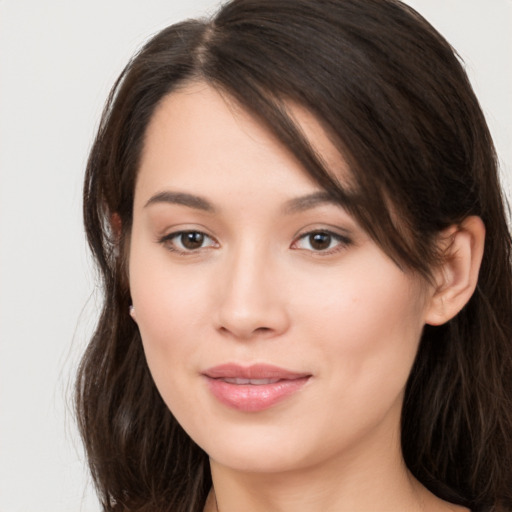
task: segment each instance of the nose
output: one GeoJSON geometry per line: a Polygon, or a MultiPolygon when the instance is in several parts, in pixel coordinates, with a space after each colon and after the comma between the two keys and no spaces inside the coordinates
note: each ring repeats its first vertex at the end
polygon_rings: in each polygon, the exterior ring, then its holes
{"type": "Polygon", "coordinates": [[[225,261],[225,270],[219,274],[221,281],[217,294],[218,302],[216,308],[217,322],[217,329],[222,333],[240,340],[247,340],[255,338],[271,338],[284,333],[289,328],[290,322],[285,290],[278,267],[264,249],[258,249],[255,244],[251,244],[243,250],[238,251],[225,261]]]}

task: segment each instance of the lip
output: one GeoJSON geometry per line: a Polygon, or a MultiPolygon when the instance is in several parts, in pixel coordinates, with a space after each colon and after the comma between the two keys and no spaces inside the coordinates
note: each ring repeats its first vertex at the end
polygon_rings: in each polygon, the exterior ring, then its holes
{"type": "Polygon", "coordinates": [[[202,374],[205,378],[210,391],[216,399],[223,404],[240,411],[249,412],[258,412],[268,409],[299,391],[309,380],[312,375],[304,372],[295,372],[269,364],[257,364],[249,366],[245,366],[233,363],[229,363],[207,369],[202,374]]]}

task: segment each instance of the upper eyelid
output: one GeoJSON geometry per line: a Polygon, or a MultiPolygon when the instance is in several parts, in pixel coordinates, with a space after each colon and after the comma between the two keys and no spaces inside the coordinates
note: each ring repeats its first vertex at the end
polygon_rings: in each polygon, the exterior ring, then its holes
{"type": "Polygon", "coordinates": [[[173,237],[177,236],[183,233],[191,232],[200,233],[212,239],[216,240],[215,236],[212,235],[207,228],[202,226],[196,227],[186,227],[188,226],[183,227],[171,226],[159,231],[156,236],[158,240],[169,239],[173,237]]]}
{"type": "Polygon", "coordinates": [[[335,232],[336,231],[321,229],[315,229],[300,234],[293,240],[296,241],[305,238],[312,235],[321,233],[322,234],[326,234],[338,240],[346,242],[350,242],[353,240],[348,235],[335,232]]]}
{"type": "Polygon", "coordinates": [[[317,228],[315,229],[311,229],[302,233],[301,233],[296,237],[298,238],[317,233],[323,233],[331,235],[335,237],[342,238],[350,238],[350,236],[346,233],[341,233],[330,228],[329,229],[317,228]]]}
{"type": "Polygon", "coordinates": [[[183,229],[179,230],[176,230],[157,238],[157,243],[162,246],[165,250],[178,256],[191,258],[195,256],[197,257],[204,253],[204,251],[210,250],[219,247],[218,241],[213,237],[201,230],[187,229],[183,229]],[[211,242],[206,245],[191,249],[184,247],[182,242],[178,242],[174,240],[185,233],[199,233],[205,236],[211,242]]]}
{"type": "Polygon", "coordinates": [[[201,234],[210,239],[214,241],[216,241],[215,237],[204,231],[196,229],[181,229],[179,230],[170,232],[167,234],[163,235],[158,239],[163,240],[170,240],[179,236],[186,233],[197,233],[201,234]]]}
{"type": "Polygon", "coordinates": [[[298,244],[301,241],[312,235],[320,233],[329,235],[338,242],[334,248],[322,250],[303,249],[299,247],[295,248],[298,250],[302,250],[311,252],[316,255],[321,255],[326,256],[335,252],[343,248],[354,245],[353,237],[346,234],[342,234],[331,229],[315,228],[317,229],[311,229],[300,234],[294,238],[290,248],[294,249],[294,246],[298,244]]]}
{"type": "Polygon", "coordinates": [[[311,224],[302,228],[295,233],[293,238],[295,240],[313,233],[327,233],[337,237],[349,240],[353,240],[353,234],[351,230],[342,228],[342,227],[323,224],[318,224],[311,224]]]}

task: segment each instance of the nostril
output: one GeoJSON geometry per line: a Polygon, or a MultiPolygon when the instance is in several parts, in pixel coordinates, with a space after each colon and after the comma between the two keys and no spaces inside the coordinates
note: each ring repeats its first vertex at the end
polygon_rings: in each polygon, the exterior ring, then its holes
{"type": "Polygon", "coordinates": [[[239,339],[247,340],[259,338],[267,338],[281,334],[287,330],[289,323],[289,317],[285,306],[286,302],[273,297],[273,301],[269,300],[268,295],[262,294],[258,296],[252,293],[241,296],[239,288],[237,294],[230,289],[230,294],[219,303],[213,321],[213,325],[218,333],[224,336],[232,336],[239,339]]]}
{"type": "Polygon", "coordinates": [[[238,328],[226,326],[219,326],[219,332],[226,335],[233,335],[239,338],[249,339],[265,335],[274,331],[271,327],[264,327],[250,328],[246,329],[239,327],[238,328]]]}
{"type": "Polygon", "coordinates": [[[263,333],[270,331],[271,331],[271,329],[267,327],[261,327],[257,328],[253,331],[256,333],[260,332],[263,333]]]}

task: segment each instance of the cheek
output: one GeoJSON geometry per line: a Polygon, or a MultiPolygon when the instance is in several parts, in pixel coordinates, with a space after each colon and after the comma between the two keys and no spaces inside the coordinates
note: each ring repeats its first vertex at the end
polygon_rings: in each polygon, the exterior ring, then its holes
{"type": "Polygon", "coordinates": [[[173,279],[166,279],[155,269],[146,271],[143,284],[135,282],[132,292],[146,360],[157,389],[168,407],[177,418],[189,418],[191,411],[190,404],[198,401],[197,389],[187,385],[191,377],[197,374],[200,367],[200,359],[209,345],[200,345],[207,335],[201,321],[204,316],[199,298],[202,290],[198,287],[188,286],[182,289],[183,282],[173,279]]]}
{"type": "Polygon", "coordinates": [[[307,354],[311,361],[319,362],[319,377],[324,385],[313,401],[313,408],[309,412],[305,424],[312,432],[316,427],[315,418],[325,418],[330,427],[323,432],[323,444],[321,450],[330,450],[344,440],[349,445],[355,445],[357,440],[380,425],[396,425],[399,421],[403,392],[413,364],[422,330],[422,298],[402,274],[391,269],[390,273],[354,271],[337,280],[339,286],[329,286],[327,281],[321,286],[301,295],[309,300],[301,303],[298,330],[303,332],[308,343],[307,354]],[[389,424],[385,418],[394,418],[389,424]]]}
{"type": "Polygon", "coordinates": [[[132,246],[130,258],[130,288],[138,325],[149,366],[157,385],[171,378],[178,371],[194,368],[200,343],[205,337],[205,318],[208,318],[208,279],[190,279],[186,271],[169,265],[168,256],[164,251],[146,250],[135,242],[132,246]]]}
{"type": "Polygon", "coordinates": [[[380,386],[383,392],[388,385],[394,394],[405,384],[416,354],[423,327],[423,316],[424,300],[418,286],[410,277],[405,275],[393,265],[376,267],[362,265],[341,277],[318,282],[316,287],[299,296],[308,298],[301,306],[301,315],[296,315],[302,323],[302,328],[308,330],[308,337],[314,340],[313,346],[319,352],[318,357],[330,357],[329,371],[332,382],[341,385],[356,387],[356,382],[361,392],[373,396],[380,386]]]}

